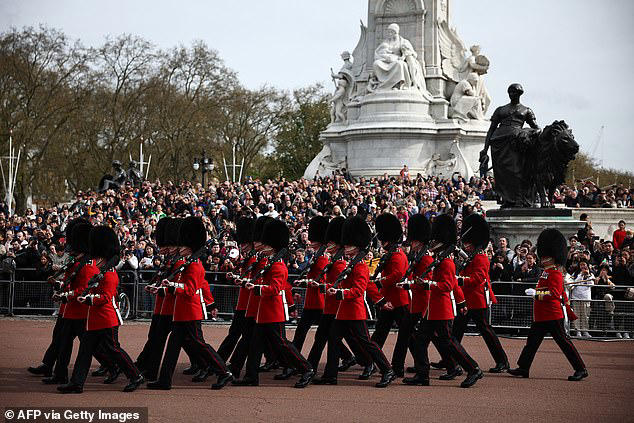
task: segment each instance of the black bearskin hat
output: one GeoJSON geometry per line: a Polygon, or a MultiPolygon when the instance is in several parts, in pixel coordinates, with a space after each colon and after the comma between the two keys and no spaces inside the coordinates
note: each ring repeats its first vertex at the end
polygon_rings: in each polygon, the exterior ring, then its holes
{"type": "Polygon", "coordinates": [[[425,243],[429,241],[431,230],[431,225],[428,220],[424,215],[420,214],[414,214],[408,221],[408,228],[407,241],[417,241],[425,243]]]}
{"type": "Polygon", "coordinates": [[[87,254],[90,250],[90,243],[89,239],[91,230],[94,227],[89,223],[78,223],[72,228],[71,239],[71,248],[74,252],[87,254]]]}
{"type": "Polygon", "coordinates": [[[154,235],[156,244],[158,248],[161,248],[167,246],[166,241],[166,231],[169,224],[169,218],[165,217],[157,222],[154,235]]]}
{"type": "Polygon", "coordinates": [[[490,236],[490,231],[488,222],[481,215],[474,213],[465,218],[463,221],[461,231],[462,241],[473,244],[477,248],[485,248],[488,244],[490,236]]]}
{"type": "Polygon", "coordinates": [[[346,219],[342,227],[342,236],[340,244],[343,245],[351,245],[362,249],[366,248],[371,241],[372,237],[371,231],[364,219],[358,216],[354,216],[346,219]]]}
{"type": "Polygon", "coordinates": [[[114,230],[108,226],[98,226],[91,229],[89,237],[90,247],[90,253],[91,257],[95,258],[99,257],[104,259],[109,260],[115,256],[119,255],[120,248],[119,240],[114,230]]]}
{"type": "Polygon", "coordinates": [[[256,220],[253,218],[245,217],[241,217],[236,224],[236,242],[239,244],[244,244],[253,242],[253,236],[254,228],[256,220]]]}
{"type": "Polygon", "coordinates": [[[193,216],[191,216],[182,220],[179,231],[179,245],[185,247],[189,247],[193,252],[196,251],[205,245],[207,238],[207,231],[201,219],[193,216]]]}
{"type": "Polygon", "coordinates": [[[326,230],[325,239],[327,243],[332,242],[336,244],[341,245],[342,233],[342,228],[345,221],[344,217],[339,216],[332,219],[329,223],[326,230]]]}
{"type": "Polygon", "coordinates": [[[318,242],[323,244],[326,243],[326,233],[329,222],[328,217],[322,216],[315,216],[310,220],[308,230],[308,237],[309,241],[318,242]]]}
{"type": "Polygon", "coordinates": [[[265,224],[274,219],[269,216],[259,216],[255,222],[253,232],[253,239],[254,243],[256,241],[260,242],[262,237],[262,234],[265,224]]]}
{"type": "Polygon", "coordinates": [[[91,223],[87,220],[83,218],[77,218],[72,220],[66,225],[65,232],[64,234],[66,242],[65,250],[68,251],[72,250],[73,247],[72,242],[72,231],[74,227],[78,224],[82,223],[86,224],[90,224],[91,223]]]}
{"type": "Polygon", "coordinates": [[[456,224],[453,218],[445,214],[443,214],[436,217],[435,218],[432,224],[431,239],[439,242],[445,245],[455,244],[457,240],[457,229],[456,224]]]}
{"type": "Polygon", "coordinates": [[[549,228],[542,231],[539,236],[537,242],[537,253],[540,258],[548,257],[552,257],[554,261],[557,265],[563,265],[566,263],[567,255],[567,243],[566,239],[560,231],[554,228],[549,228]]]}
{"type": "Polygon", "coordinates": [[[277,250],[288,247],[290,235],[289,230],[285,223],[276,219],[269,219],[264,226],[260,242],[277,250]]]}
{"type": "Polygon", "coordinates": [[[164,237],[164,242],[166,246],[172,247],[176,247],[180,246],[179,242],[179,238],[180,226],[182,222],[182,218],[166,217],[160,220],[166,220],[166,227],[164,237]]]}
{"type": "Polygon", "coordinates": [[[376,219],[375,226],[377,233],[377,238],[383,242],[387,242],[398,243],[402,241],[402,227],[397,217],[390,213],[386,213],[379,215],[376,219]]]}

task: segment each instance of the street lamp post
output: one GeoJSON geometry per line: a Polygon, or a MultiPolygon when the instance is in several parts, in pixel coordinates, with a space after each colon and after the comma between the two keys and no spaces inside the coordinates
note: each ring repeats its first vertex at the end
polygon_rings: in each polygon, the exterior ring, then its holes
{"type": "Polygon", "coordinates": [[[194,171],[201,170],[202,178],[202,183],[203,187],[206,185],[205,176],[207,172],[213,171],[214,167],[213,161],[208,157],[206,155],[205,151],[203,150],[200,158],[194,157],[193,167],[194,171]]]}

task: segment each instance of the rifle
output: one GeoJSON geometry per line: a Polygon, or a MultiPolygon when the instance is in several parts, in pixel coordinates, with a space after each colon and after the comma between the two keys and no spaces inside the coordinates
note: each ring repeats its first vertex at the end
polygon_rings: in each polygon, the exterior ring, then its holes
{"type": "Polygon", "coordinates": [[[303,278],[308,274],[312,267],[317,261],[324,253],[326,249],[326,245],[322,245],[315,253],[306,267],[298,276],[294,283],[295,285],[299,285],[303,283],[307,283],[309,281],[303,278]]]}
{"type": "Polygon", "coordinates": [[[361,249],[359,253],[350,261],[345,269],[340,273],[338,277],[333,284],[333,288],[337,288],[341,281],[343,281],[352,271],[355,265],[361,261],[368,253],[370,249],[372,244],[378,235],[378,233],[376,233],[365,248],[361,249]]]}
{"type": "Polygon", "coordinates": [[[58,293],[63,289],[64,285],[64,281],[58,281],[58,279],[64,275],[66,271],[70,268],[76,263],[76,257],[71,257],[67,262],[63,264],[61,268],[53,275],[48,278],[49,283],[53,284],[54,295],[58,293]]]}
{"type": "Polygon", "coordinates": [[[398,244],[392,244],[389,249],[381,258],[370,280],[372,282],[374,282],[379,290],[382,288],[381,279],[378,279],[378,275],[382,272],[392,255],[398,247],[398,244]]]}
{"type": "Polygon", "coordinates": [[[414,253],[412,258],[409,261],[409,265],[407,270],[397,285],[400,284],[402,285],[407,279],[408,275],[413,273],[416,267],[420,261],[428,251],[426,248],[421,248],[418,252],[414,253]]]}
{"type": "Polygon", "coordinates": [[[166,261],[147,284],[146,287],[147,289],[158,288],[161,286],[162,280],[165,278],[161,277],[166,274],[172,268],[173,264],[180,260],[183,257],[174,254],[173,259],[167,259],[166,261]]]}
{"type": "Polygon", "coordinates": [[[213,243],[215,241],[223,235],[226,230],[225,228],[214,237],[206,241],[204,245],[194,252],[180,265],[175,269],[166,277],[161,280],[167,280],[169,281],[182,272],[191,264],[198,260],[209,248],[213,243]]]}
{"type": "Polygon", "coordinates": [[[416,282],[419,283],[424,283],[428,285],[433,285],[436,283],[432,281],[425,281],[425,277],[439,266],[441,262],[452,254],[455,250],[455,244],[451,244],[435,256],[434,260],[417,279],[424,282],[416,282]]]}
{"type": "Polygon", "coordinates": [[[115,255],[106,262],[104,266],[102,266],[99,273],[91,277],[91,278],[88,282],[87,286],[79,297],[84,297],[89,294],[90,290],[99,286],[100,282],[102,281],[104,277],[106,272],[115,266],[121,261],[119,255],[115,255]]]}
{"type": "Polygon", "coordinates": [[[243,288],[247,283],[252,283],[257,280],[261,278],[270,270],[274,263],[280,261],[288,252],[288,248],[282,248],[273,256],[271,258],[266,266],[262,269],[252,278],[242,278],[241,280],[243,288]]]}
{"type": "MultiPolygon", "coordinates": [[[[86,255],[84,255],[81,260],[80,260],[78,265],[69,276],[66,280],[70,283],[72,281],[75,279],[79,272],[91,259],[86,255]]],[[[63,301],[64,300],[60,298],[65,295],[56,290],[53,295],[54,297],[58,297],[59,299],[63,301]]],[[[60,291],[64,284],[60,282],[60,291]]]]}

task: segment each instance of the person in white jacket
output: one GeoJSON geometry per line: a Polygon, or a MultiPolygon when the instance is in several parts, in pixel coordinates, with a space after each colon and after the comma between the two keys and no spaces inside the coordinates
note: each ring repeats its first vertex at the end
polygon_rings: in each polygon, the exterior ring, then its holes
{"type": "Polygon", "coordinates": [[[594,277],[590,271],[588,262],[583,260],[579,264],[580,271],[575,279],[575,283],[570,290],[570,294],[571,306],[579,318],[573,322],[576,331],[576,336],[581,337],[592,337],[589,333],[589,319],[591,308],[591,287],[594,283],[594,277]]]}

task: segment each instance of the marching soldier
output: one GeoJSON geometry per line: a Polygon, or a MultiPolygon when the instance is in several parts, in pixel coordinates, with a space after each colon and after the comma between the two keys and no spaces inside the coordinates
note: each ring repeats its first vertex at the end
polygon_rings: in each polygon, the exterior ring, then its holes
{"type": "Polygon", "coordinates": [[[289,231],[284,222],[277,220],[270,220],[265,225],[262,232],[261,242],[263,246],[261,250],[263,255],[271,256],[269,262],[258,279],[246,283],[245,287],[253,291],[252,295],[260,299],[256,317],[256,323],[250,345],[245,377],[232,383],[239,386],[255,386],[259,385],[258,369],[266,342],[288,367],[296,369],[301,373],[301,379],[295,384],[295,388],[304,388],[310,383],[314,375],[312,368],[306,359],[300,354],[292,343],[286,339],[284,326],[288,316],[288,305],[286,301],[286,288],[288,276],[288,271],[279,253],[285,252],[289,242],[289,231]]]}
{"type": "Polygon", "coordinates": [[[90,273],[94,275],[100,272],[103,277],[96,287],[86,288],[76,296],[78,302],[88,307],[87,320],[87,329],[82,335],[79,349],[70,382],[57,388],[61,393],[81,393],[91,364],[93,354],[100,349],[125,373],[129,380],[123,391],[128,392],[134,391],[144,382],[144,378],[134,364],[129,356],[121,347],[118,340],[118,329],[122,322],[116,302],[117,288],[119,281],[118,275],[111,264],[114,257],[117,261],[120,247],[116,233],[110,228],[106,226],[97,226],[90,231],[90,255],[95,259],[95,264],[90,264],[90,273]]]}
{"type": "MultiPolygon", "coordinates": [[[[204,268],[198,259],[188,264],[174,281],[164,280],[162,285],[166,287],[168,292],[175,295],[172,329],[170,334],[158,380],[147,384],[148,389],[171,390],[172,377],[177,363],[181,348],[185,346],[190,349],[193,356],[204,362],[205,367],[210,366],[218,376],[217,382],[211,385],[211,389],[221,389],[234,378],[228,370],[224,362],[213,348],[205,342],[202,331],[201,320],[207,316],[203,293],[204,284],[206,284],[204,268]]],[[[179,233],[179,242],[182,246],[180,252],[184,257],[188,257],[205,246],[207,234],[203,222],[195,217],[188,217],[181,222],[179,233]]]]}
{"type": "Polygon", "coordinates": [[[432,226],[431,238],[444,248],[443,252],[438,253],[442,259],[437,267],[433,269],[431,279],[416,280],[430,290],[428,306],[416,332],[414,345],[414,359],[416,367],[416,376],[403,379],[404,384],[429,386],[429,372],[428,347],[433,338],[437,338],[437,347],[442,357],[451,357],[467,371],[467,377],[460,385],[465,389],[475,384],[483,375],[477,364],[456,339],[451,334],[451,327],[456,312],[456,300],[462,312],[466,312],[461,290],[457,283],[454,261],[448,255],[445,259],[442,254],[453,249],[457,239],[457,229],[454,221],[449,215],[439,215],[435,220],[432,226]]]}
{"type": "Polygon", "coordinates": [[[469,321],[473,321],[484,340],[497,366],[490,369],[489,373],[500,373],[509,369],[508,359],[496,334],[487,320],[490,302],[497,302],[491,287],[489,275],[490,263],[484,250],[488,244],[490,235],[489,226],[485,219],[480,214],[472,214],[464,219],[461,231],[462,235],[461,239],[465,250],[468,255],[467,262],[458,279],[466,299],[467,311],[466,315],[459,314],[455,317],[452,332],[454,337],[461,342],[469,321]]]}
{"type": "Polygon", "coordinates": [[[564,330],[564,322],[570,312],[567,296],[564,290],[564,281],[561,267],[565,264],[567,256],[567,243],[565,237],[556,229],[545,229],[538,238],[537,245],[537,252],[544,270],[537,284],[534,300],[534,319],[529,332],[526,345],[523,349],[517,363],[518,367],[507,371],[512,375],[528,378],[531,365],[537,351],[547,333],[551,335],[570,363],[575,371],[573,375],[568,377],[568,381],[579,381],[588,376],[588,372],[584,363],[577,350],[564,330]]]}
{"type": "Polygon", "coordinates": [[[319,379],[315,379],[314,383],[324,385],[336,385],[340,353],[341,340],[345,338],[349,345],[356,344],[376,363],[382,374],[382,378],[375,386],[381,388],[387,387],[397,376],[379,346],[370,339],[367,327],[368,312],[364,294],[369,283],[369,272],[367,264],[363,260],[366,254],[365,250],[371,242],[371,233],[369,227],[362,218],[356,216],[346,219],[343,225],[341,244],[345,246],[345,253],[347,257],[352,258],[347,268],[351,269],[348,275],[337,287],[333,286],[328,289],[327,294],[341,300],[328,340],[328,348],[327,363],[323,376],[319,379]]]}
{"type": "Polygon", "coordinates": [[[378,319],[371,340],[375,342],[382,348],[395,321],[398,326],[398,334],[392,357],[392,367],[398,378],[404,376],[404,365],[409,342],[411,318],[409,311],[409,294],[397,285],[404,277],[408,267],[407,257],[400,247],[403,235],[401,225],[397,217],[389,213],[385,213],[377,217],[375,226],[377,233],[377,237],[385,251],[384,264],[380,270],[381,277],[380,282],[381,286],[380,293],[390,307],[382,307],[378,312],[378,319]]]}

